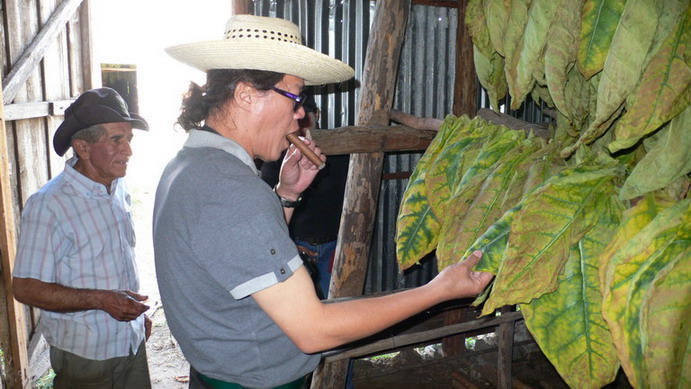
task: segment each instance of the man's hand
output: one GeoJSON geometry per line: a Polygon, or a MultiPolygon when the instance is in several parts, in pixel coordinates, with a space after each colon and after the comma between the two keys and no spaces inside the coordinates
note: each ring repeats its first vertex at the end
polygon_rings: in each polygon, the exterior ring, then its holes
{"type": "Polygon", "coordinates": [[[135,319],[148,310],[150,307],[139,301],[146,301],[148,296],[141,295],[129,290],[117,291],[112,291],[102,290],[99,302],[99,309],[103,310],[115,319],[119,321],[130,321],[135,319]]]}
{"type": "MultiPolygon", "coordinates": [[[[276,190],[282,196],[289,199],[294,200],[310,185],[320,169],[305,156],[301,152],[296,146],[291,144],[287,151],[282,163],[279,180],[276,190]]],[[[316,154],[322,161],[326,161],[326,156],[321,153],[321,151],[314,142],[304,138],[301,138],[304,144],[316,154]]]]}
{"type": "Polygon", "coordinates": [[[435,277],[429,284],[434,285],[449,295],[443,299],[454,299],[474,296],[482,292],[492,279],[494,274],[483,272],[479,272],[471,270],[478,263],[483,253],[479,250],[474,252],[464,260],[446,268],[435,277]]]}

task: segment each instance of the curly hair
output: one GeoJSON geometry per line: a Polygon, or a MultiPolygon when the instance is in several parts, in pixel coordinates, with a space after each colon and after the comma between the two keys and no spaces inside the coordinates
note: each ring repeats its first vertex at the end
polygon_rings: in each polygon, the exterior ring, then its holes
{"type": "Polygon", "coordinates": [[[203,87],[191,81],[188,92],[183,97],[181,111],[176,123],[187,131],[203,127],[203,122],[214,110],[219,109],[229,100],[233,98],[236,86],[241,82],[251,83],[256,90],[269,90],[283,78],[285,74],[268,71],[243,69],[212,69],[207,72],[207,80],[203,87]]]}

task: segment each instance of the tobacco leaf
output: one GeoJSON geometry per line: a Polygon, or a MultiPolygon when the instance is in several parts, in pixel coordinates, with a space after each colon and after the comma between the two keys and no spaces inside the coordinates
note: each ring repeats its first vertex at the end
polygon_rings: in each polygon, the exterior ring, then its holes
{"type": "Polygon", "coordinates": [[[474,62],[478,78],[481,84],[488,92],[491,108],[498,113],[500,109],[498,101],[502,99],[506,96],[507,87],[504,75],[504,58],[498,52],[494,52],[489,59],[474,46],[474,62]]]}
{"type": "Polygon", "coordinates": [[[598,256],[607,243],[619,224],[625,206],[614,195],[605,193],[602,201],[596,201],[596,212],[588,212],[596,221],[580,241],[571,247],[569,258],[565,264],[563,273],[559,275],[557,289],[534,300],[530,303],[521,305],[526,325],[544,353],[570,387],[579,388],[600,388],[614,380],[619,367],[618,359],[609,331],[601,313],[602,298],[598,276],[598,256]]]}
{"type": "Polygon", "coordinates": [[[512,97],[511,108],[516,110],[531,91],[535,83],[534,73],[539,65],[546,42],[551,22],[559,2],[552,0],[532,0],[528,12],[528,18],[522,33],[522,38],[518,40],[518,45],[509,61],[507,60],[506,67],[508,71],[507,80],[512,97]]]}
{"type": "Polygon", "coordinates": [[[512,65],[514,60],[514,56],[520,53],[519,47],[523,39],[525,27],[528,21],[528,16],[531,0],[521,1],[516,0],[511,2],[509,12],[509,17],[508,22],[505,28],[503,46],[505,61],[505,75],[512,99],[515,98],[516,73],[511,71],[512,65]]]}
{"type": "MultiPolygon", "coordinates": [[[[652,387],[646,381],[648,372],[657,369],[678,369],[680,365],[662,366],[650,365],[645,359],[645,351],[648,347],[647,342],[647,334],[643,332],[647,320],[657,320],[646,316],[642,310],[659,281],[666,276],[678,261],[688,261],[688,256],[684,255],[688,250],[691,239],[688,220],[691,216],[691,199],[686,199],[660,212],[613,256],[608,266],[611,277],[603,289],[603,316],[607,322],[624,371],[634,387],[652,387]]],[[[655,327],[664,332],[656,335],[686,339],[681,353],[675,352],[676,356],[683,359],[687,350],[689,339],[688,325],[681,325],[688,319],[683,317],[681,322],[673,321],[666,328],[655,327]]],[[[673,301],[661,302],[667,310],[688,309],[688,307],[673,307],[673,301]]],[[[665,351],[674,353],[674,349],[665,351]]],[[[685,305],[689,305],[687,297],[685,305]]]]}
{"type": "Polygon", "coordinates": [[[616,139],[607,146],[612,153],[632,146],[644,136],[656,130],[662,125],[683,111],[691,101],[691,69],[683,56],[685,52],[691,52],[691,4],[684,15],[654,57],[650,61],[633,96],[633,102],[627,112],[621,117],[614,130],[616,139]]]}
{"type": "Polygon", "coordinates": [[[582,23],[579,37],[578,68],[585,78],[589,79],[594,75],[601,71],[610,48],[611,42],[625,6],[627,0],[586,0],[583,5],[582,12],[582,23]]]}
{"type": "Polygon", "coordinates": [[[611,46],[603,67],[602,74],[598,89],[597,107],[595,117],[588,130],[582,135],[580,140],[582,144],[588,144],[607,129],[604,124],[611,120],[617,111],[621,109],[628,95],[633,91],[639,80],[643,71],[647,54],[651,47],[659,17],[656,5],[657,0],[628,0],[625,7],[615,33],[612,39],[611,46]]]}
{"type": "Polygon", "coordinates": [[[522,200],[519,205],[521,208],[511,224],[507,251],[494,282],[492,293],[483,307],[483,314],[487,314],[502,306],[519,303],[528,303],[533,299],[556,289],[558,275],[568,257],[570,246],[585,233],[573,228],[574,224],[580,225],[577,218],[582,217],[584,210],[614,178],[622,174],[621,168],[615,167],[580,166],[566,169],[551,177],[522,200]]]}
{"type": "Polygon", "coordinates": [[[491,42],[494,49],[497,52],[503,57],[504,56],[503,43],[503,37],[505,28],[508,23],[510,4],[511,0],[484,0],[483,7],[491,42]]]}
{"type": "Polygon", "coordinates": [[[680,115],[674,118],[671,122],[645,141],[647,153],[635,166],[621,189],[620,195],[622,199],[629,199],[640,196],[646,193],[666,186],[691,172],[691,132],[688,127],[691,122],[691,106],[680,115]]]}
{"type": "Polygon", "coordinates": [[[403,196],[397,220],[396,245],[397,258],[401,269],[405,269],[415,264],[422,257],[436,248],[441,223],[431,211],[425,183],[426,175],[430,165],[442,150],[448,140],[462,132],[465,123],[470,121],[467,116],[457,118],[449,114],[441,125],[439,131],[428,147],[426,151],[418,162],[409,180],[403,196]]]}
{"type": "Polygon", "coordinates": [[[557,2],[557,7],[554,18],[550,28],[544,54],[544,65],[545,81],[550,93],[555,107],[572,121],[574,116],[571,106],[576,102],[566,97],[566,90],[570,71],[578,57],[578,38],[581,22],[581,1],[561,0],[557,2]]]}
{"type": "Polygon", "coordinates": [[[490,38],[489,31],[487,27],[486,20],[484,13],[482,0],[470,0],[468,3],[465,16],[465,23],[468,28],[470,34],[474,45],[485,57],[491,57],[494,51],[490,38]]]}

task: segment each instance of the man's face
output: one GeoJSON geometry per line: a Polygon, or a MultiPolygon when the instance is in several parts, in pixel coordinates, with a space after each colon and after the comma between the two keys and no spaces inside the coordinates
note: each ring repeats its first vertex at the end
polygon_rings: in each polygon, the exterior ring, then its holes
{"type": "Polygon", "coordinates": [[[132,126],[126,122],[120,122],[116,123],[106,123],[102,125],[106,129],[106,133],[100,137],[98,141],[94,143],[90,143],[83,141],[76,145],[79,157],[83,170],[79,169],[86,176],[95,181],[103,184],[108,187],[114,179],[125,177],[129,158],[132,154],[130,143],[133,137],[132,126]]]}
{"type": "MultiPolygon", "coordinates": [[[[294,133],[299,131],[298,119],[301,119],[305,113],[304,108],[300,107],[297,111],[294,111],[294,100],[273,91],[267,91],[263,103],[262,111],[260,117],[260,128],[258,136],[258,141],[255,150],[255,156],[265,161],[273,161],[279,159],[283,150],[289,148],[289,143],[286,139],[286,135],[290,133],[294,133]]],[[[276,86],[276,87],[296,95],[299,95],[304,85],[303,79],[290,75],[286,75],[276,86]]]]}

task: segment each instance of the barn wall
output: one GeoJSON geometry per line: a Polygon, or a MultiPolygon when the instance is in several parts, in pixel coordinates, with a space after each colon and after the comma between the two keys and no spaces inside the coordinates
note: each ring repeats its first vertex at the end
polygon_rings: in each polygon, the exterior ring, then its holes
{"type": "MultiPolygon", "coordinates": [[[[1,174],[8,174],[13,199],[12,210],[15,222],[14,228],[17,233],[21,210],[28,197],[63,169],[64,159],[57,156],[52,149],[52,135],[62,120],[62,115],[70,100],[93,85],[90,58],[88,4],[87,0],[2,0],[0,12],[2,19],[0,30],[2,50],[2,65],[0,73],[3,83],[4,112],[3,116],[7,145],[8,171],[1,174]],[[26,79],[15,94],[9,92],[7,86],[13,80],[17,80],[16,72],[21,68],[20,63],[28,58],[30,64],[35,63],[26,79]],[[26,54],[30,45],[40,43],[45,53],[38,63],[26,54]],[[63,12],[66,23],[58,23],[54,33],[49,33],[45,28],[50,20],[58,20],[59,9],[63,12]],[[50,39],[38,40],[42,32],[50,39]]],[[[38,319],[38,313],[20,305],[26,316],[26,341],[33,349],[36,342],[31,343],[38,319]]],[[[5,318],[0,329],[1,347],[6,357],[9,353],[9,333],[7,320],[5,318]]],[[[4,284],[2,290],[2,318],[8,317],[4,284]]],[[[2,270],[4,280],[8,278],[9,269],[5,266],[2,270]]],[[[31,50],[33,56],[41,50],[31,50]]]]}

